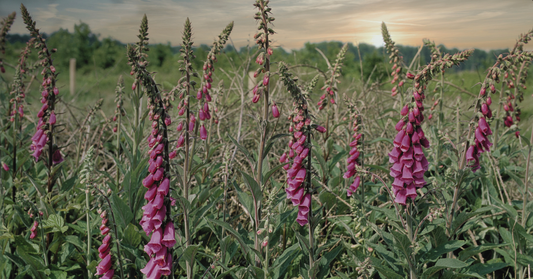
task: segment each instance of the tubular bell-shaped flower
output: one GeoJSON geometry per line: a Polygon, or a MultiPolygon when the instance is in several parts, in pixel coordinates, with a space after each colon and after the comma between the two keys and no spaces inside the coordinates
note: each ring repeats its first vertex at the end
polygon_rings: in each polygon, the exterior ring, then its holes
{"type": "Polygon", "coordinates": [[[357,112],[357,108],[353,105],[349,105],[350,109],[353,111],[352,115],[353,121],[352,128],[354,133],[352,137],[353,139],[349,145],[351,149],[349,153],[349,157],[347,159],[347,170],[343,177],[346,179],[356,176],[351,184],[347,190],[347,196],[350,197],[357,190],[360,185],[361,181],[360,175],[357,175],[357,166],[360,166],[360,154],[359,147],[361,144],[362,139],[362,135],[359,131],[360,127],[360,118],[357,112]]]}
{"type": "Polygon", "coordinates": [[[109,234],[110,230],[107,226],[108,219],[107,218],[107,212],[103,211],[100,215],[101,219],[102,218],[100,230],[102,236],[104,236],[102,243],[98,249],[99,253],[100,262],[97,267],[96,266],[97,271],[96,275],[104,275],[100,278],[112,278],[114,274],[114,269],[112,269],[112,258],[110,253],[111,243],[111,234],[109,234]]]}

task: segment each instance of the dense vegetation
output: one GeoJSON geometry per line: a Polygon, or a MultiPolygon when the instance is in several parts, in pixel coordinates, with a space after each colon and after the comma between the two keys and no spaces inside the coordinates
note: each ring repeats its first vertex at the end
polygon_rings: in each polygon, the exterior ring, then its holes
{"type": "Polygon", "coordinates": [[[234,22],[228,23],[211,46],[194,46],[191,22],[186,18],[180,47],[149,43],[149,18],[142,17],[137,43],[129,45],[93,34],[86,23],[77,24],[72,33],[63,29],[47,36],[39,31],[26,7],[21,6],[22,18],[31,35],[7,34],[15,18],[15,12],[1,22],[0,127],[0,278],[8,278],[306,278],[528,278],[533,258],[533,200],[530,186],[533,133],[530,68],[533,53],[524,48],[533,37],[533,30],[522,35],[505,50],[490,51],[449,49],[425,39],[423,49],[396,45],[383,22],[382,31],[385,47],[324,42],[288,52],[272,46],[274,16],[266,0],[254,1],[256,26],[255,45],[235,49],[229,42],[234,22]],[[77,59],[76,92],[68,93],[69,59],[77,59]]]}

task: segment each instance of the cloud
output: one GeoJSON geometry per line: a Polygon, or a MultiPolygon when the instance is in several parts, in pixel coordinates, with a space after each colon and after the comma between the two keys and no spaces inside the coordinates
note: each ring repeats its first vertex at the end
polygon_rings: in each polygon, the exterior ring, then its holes
{"type": "MultiPolygon", "coordinates": [[[[505,1],[495,0],[473,1],[456,0],[440,1],[410,0],[401,1],[393,0],[272,0],[270,4],[275,20],[273,29],[277,32],[273,37],[275,44],[287,48],[301,48],[305,42],[318,42],[328,40],[338,40],[346,42],[361,42],[376,43],[376,36],[380,35],[381,21],[386,22],[392,37],[397,43],[407,45],[420,45],[424,37],[450,47],[467,48],[475,47],[485,49],[511,47],[519,34],[530,30],[533,25],[533,3],[529,1],[511,0],[505,1]]],[[[77,0],[63,0],[45,1],[30,0],[24,1],[37,22],[37,26],[47,34],[62,28],[70,29],[81,20],[89,25],[92,31],[105,37],[109,36],[125,42],[136,42],[140,22],[144,12],[148,16],[150,42],[180,44],[181,34],[186,17],[192,20],[195,44],[210,44],[230,21],[236,22],[231,37],[237,48],[249,44],[256,31],[256,24],[253,18],[255,10],[252,5],[254,1],[230,0],[96,0],[89,1],[77,0]]],[[[6,16],[11,10],[19,10],[21,0],[0,2],[0,16],[6,16]]],[[[27,33],[19,17],[12,29],[16,33],[27,33]]]]}

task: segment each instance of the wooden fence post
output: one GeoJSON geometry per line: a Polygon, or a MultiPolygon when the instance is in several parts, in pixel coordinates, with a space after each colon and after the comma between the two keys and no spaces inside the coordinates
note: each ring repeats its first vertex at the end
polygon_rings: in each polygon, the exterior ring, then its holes
{"type": "Polygon", "coordinates": [[[75,94],[75,83],[76,65],[76,60],[75,58],[71,58],[69,67],[70,71],[69,80],[70,78],[70,94],[73,95],[75,94]]]}

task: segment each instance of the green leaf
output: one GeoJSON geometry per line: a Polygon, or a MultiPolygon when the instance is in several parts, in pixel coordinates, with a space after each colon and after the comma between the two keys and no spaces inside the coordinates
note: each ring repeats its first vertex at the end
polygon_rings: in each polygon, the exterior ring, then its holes
{"type": "Polygon", "coordinates": [[[244,251],[244,254],[248,254],[250,251],[250,249],[246,244],[239,233],[234,230],[230,225],[225,222],[213,219],[208,219],[209,222],[214,223],[214,224],[224,228],[231,234],[236,238],[240,245],[242,250],[244,251]]]}
{"type": "Polygon", "coordinates": [[[501,269],[505,267],[510,266],[510,264],[501,262],[494,262],[497,261],[501,261],[501,259],[493,259],[495,260],[491,260],[486,263],[478,263],[471,266],[466,269],[465,273],[475,273],[480,276],[483,276],[497,270],[501,269]]]}
{"type": "Polygon", "coordinates": [[[444,259],[440,259],[436,262],[435,266],[447,268],[452,268],[454,269],[468,267],[466,266],[470,265],[462,261],[452,258],[442,258],[444,259]]]}
{"type": "Polygon", "coordinates": [[[63,227],[65,227],[65,223],[63,217],[60,216],[56,214],[53,214],[49,216],[47,220],[45,220],[43,225],[45,229],[46,228],[52,228],[52,232],[63,232],[63,227]]]}
{"type": "Polygon", "coordinates": [[[30,265],[32,271],[35,277],[36,278],[45,279],[45,277],[42,272],[45,268],[44,264],[42,263],[42,259],[39,258],[33,255],[29,254],[21,247],[17,247],[16,251],[19,256],[23,259],[26,264],[30,265]]]}
{"type": "Polygon", "coordinates": [[[382,274],[381,278],[394,279],[404,279],[401,275],[385,266],[384,266],[380,260],[374,257],[370,257],[372,267],[373,267],[381,274],[382,274]]]}
{"type": "Polygon", "coordinates": [[[239,201],[244,208],[246,212],[245,212],[250,218],[253,225],[254,222],[255,214],[253,210],[253,201],[251,196],[246,193],[243,192],[237,184],[238,183],[233,182],[233,185],[237,193],[237,198],[238,196],[239,201]]]}
{"type": "Polygon", "coordinates": [[[458,240],[454,240],[445,243],[435,248],[428,251],[423,257],[427,259],[427,261],[435,261],[443,254],[454,251],[459,248],[466,244],[466,241],[458,240]]]}
{"type": "Polygon", "coordinates": [[[296,243],[283,252],[281,256],[277,257],[272,266],[271,269],[274,270],[273,278],[279,279],[283,279],[284,278],[288,268],[293,260],[298,256],[299,247],[296,243]]]}
{"type": "Polygon", "coordinates": [[[250,163],[251,162],[253,161],[253,157],[252,156],[248,151],[248,150],[241,145],[232,137],[228,133],[228,136],[233,143],[237,148],[240,151],[246,156],[250,163]]]}
{"type": "Polygon", "coordinates": [[[137,247],[140,245],[142,238],[141,234],[137,230],[135,225],[130,223],[127,226],[124,230],[124,236],[123,240],[125,244],[129,245],[132,247],[137,247]]]}
{"type": "Polygon", "coordinates": [[[278,165],[274,168],[270,170],[265,174],[263,174],[262,180],[262,184],[265,185],[266,185],[266,183],[274,173],[287,164],[289,163],[284,163],[279,165],[278,165]]]}
{"type": "Polygon", "coordinates": [[[63,182],[61,188],[61,192],[67,192],[71,190],[74,186],[78,177],[76,176],[74,176],[68,179],[63,182]]]}
{"type": "Polygon", "coordinates": [[[317,278],[325,278],[330,272],[330,265],[331,263],[337,256],[342,250],[344,248],[342,245],[338,245],[336,248],[323,255],[320,259],[319,264],[320,262],[319,268],[319,272],[317,276],[317,278]]]}
{"type": "Polygon", "coordinates": [[[267,155],[275,142],[276,139],[288,136],[291,134],[277,134],[273,136],[266,142],[265,148],[263,154],[263,159],[266,158],[267,155]]]}
{"type": "Polygon", "coordinates": [[[124,228],[128,225],[133,218],[133,214],[130,210],[130,209],[124,201],[115,193],[114,192],[111,196],[111,203],[113,212],[115,216],[115,220],[117,224],[124,228]]]}
{"type": "Polygon", "coordinates": [[[242,176],[245,183],[247,185],[251,192],[256,203],[260,203],[263,197],[262,196],[262,190],[253,177],[246,173],[241,171],[242,176]]]}
{"type": "Polygon", "coordinates": [[[384,141],[390,143],[392,146],[393,142],[394,141],[389,138],[385,138],[379,137],[380,138],[376,138],[373,140],[366,143],[369,144],[369,145],[377,142],[381,142],[384,141]]]}
{"type": "Polygon", "coordinates": [[[464,261],[473,256],[488,250],[492,250],[495,248],[497,248],[508,245],[508,243],[502,243],[500,244],[484,244],[477,246],[472,246],[465,249],[463,251],[459,252],[459,256],[458,259],[464,261]]]}
{"type": "Polygon", "coordinates": [[[76,246],[81,249],[81,250],[85,252],[86,244],[85,244],[80,240],[78,236],[73,235],[69,235],[65,237],[66,242],[70,243],[76,246]]]}

